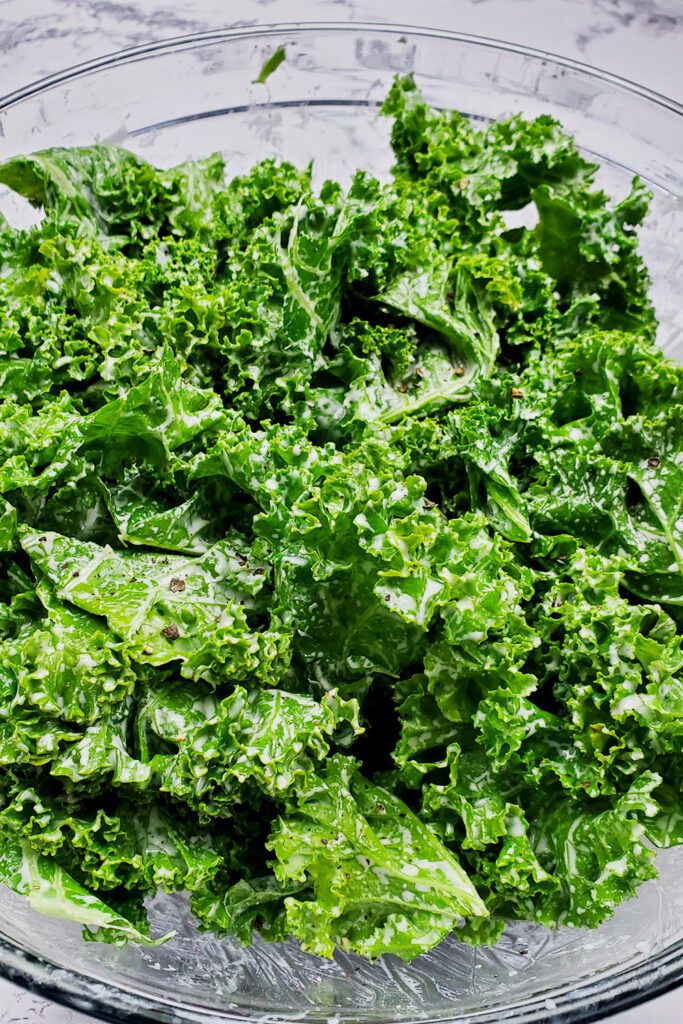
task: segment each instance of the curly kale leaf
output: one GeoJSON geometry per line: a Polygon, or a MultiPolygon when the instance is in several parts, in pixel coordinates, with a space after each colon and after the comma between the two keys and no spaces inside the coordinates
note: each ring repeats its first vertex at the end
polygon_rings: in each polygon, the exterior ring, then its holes
{"type": "Polygon", "coordinates": [[[388,951],[410,960],[444,937],[463,915],[487,915],[482,902],[457,860],[398,798],[361,778],[353,761],[335,755],[320,778],[312,777],[276,824],[268,844],[276,856],[275,875],[280,882],[306,882],[314,891],[311,900],[289,895],[283,898],[287,929],[299,939],[305,949],[330,956],[336,945],[373,957],[388,951]]]}
{"type": "Polygon", "coordinates": [[[0,880],[11,889],[27,898],[29,906],[40,913],[81,923],[90,935],[118,944],[131,940],[144,945],[154,945],[167,940],[171,935],[154,940],[150,938],[148,928],[139,918],[144,913],[139,906],[132,920],[125,905],[119,909],[116,900],[103,900],[86,889],[53,859],[35,853],[29,843],[21,843],[10,837],[3,837],[2,850],[0,854],[0,880]]]}
{"type": "Polygon", "coordinates": [[[132,552],[120,552],[54,534],[26,531],[21,541],[34,566],[51,581],[58,598],[92,614],[105,617],[112,631],[127,642],[127,649],[137,662],[157,666],[180,660],[183,674],[191,678],[201,677],[216,683],[222,679],[242,679],[254,673],[264,678],[276,678],[286,667],[288,636],[276,628],[261,630],[249,626],[249,613],[255,616],[267,610],[259,595],[267,579],[267,566],[252,557],[248,546],[228,538],[218,542],[199,558],[132,552]]]}
{"type": "Polygon", "coordinates": [[[14,157],[0,166],[0,181],[35,204],[44,207],[55,220],[67,224],[74,233],[93,231],[116,240],[142,241],[152,236],[170,234],[210,237],[213,224],[213,200],[224,179],[224,163],[218,155],[203,161],[190,162],[167,171],[158,170],[125,149],[109,146],[94,146],[80,148],[48,150],[25,157],[14,157]]]}

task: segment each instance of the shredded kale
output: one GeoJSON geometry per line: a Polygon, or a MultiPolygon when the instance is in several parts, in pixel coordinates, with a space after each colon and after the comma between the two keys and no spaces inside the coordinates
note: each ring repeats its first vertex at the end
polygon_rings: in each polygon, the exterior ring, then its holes
{"type": "MultiPolygon", "coordinates": [[[[411,78],[397,79],[386,101],[396,162],[388,185],[359,170],[347,191],[332,181],[315,190],[309,170],[267,160],[229,182],[220,156],[162,171],[114,146],[50,150],[0,165],[0,181],[42,209],[40,224],[22,231],[0,223],[0,879],[42,912],[80,921],[91,940],[153,942],[144,900],[159,889],[187,892],[200,927],[243,940],[297,938],[305,950],[330,957],[335,948],[412,959],[454,931],[471,943],[494,942],[509,919],[595,927],[655,872],[653,849],[683,843],[683,369],[660,353],[636,229],[646,215],[649,195],[639,181],[618,205],[594,185],[596,169],[549,116],[476,126],[459,113],[430,109],[411,78]],[[527,226],[510,227],[509,212],[528,208],[527,226]]],[[[264,64],[260,82],[285,58],[280,49],[264,64]]]]}

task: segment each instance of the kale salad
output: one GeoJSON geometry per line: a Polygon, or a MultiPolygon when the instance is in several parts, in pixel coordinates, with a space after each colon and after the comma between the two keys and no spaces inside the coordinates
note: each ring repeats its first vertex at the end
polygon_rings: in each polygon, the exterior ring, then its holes
{"type": "Polygon", "coordinates": [[[655,347],[656,322],[635,232],[647,213],[649,195],[640,181],[617,203],[595,185],[596,168],[550,117],[475,125],[458,113],[430,109],[411,78],[396,79],[382,110],[391,119],[395,163],[389,184],[359,170],[349,187],[312,184],[311,170],[267,159],[235,178],[219,156],[160,171],[121,147],[54,149],[1,164],[0,182],[43,210],[36,226],[22,230],[0,221],[0,880],[45,913],[81,922],[86,938],[117,943],[164,941],[151,933],[146,908],[157,890],[186,892],[199,927],[248,941],[297,939],[306,951],[330,957],[337,947],[372,958],[389,952],[409,960],[454,932],[465,942],[492,943],[511,918],[548,925],[596,926],[655,873],[655,849],[683,843],[683,369],[655,347]]]}

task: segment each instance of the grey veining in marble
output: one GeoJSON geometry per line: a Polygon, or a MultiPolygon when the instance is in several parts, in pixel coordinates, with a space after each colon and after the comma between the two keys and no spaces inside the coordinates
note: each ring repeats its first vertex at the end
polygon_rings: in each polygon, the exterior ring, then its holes
{"type": "MultiPolygon", "coordinates": [[[[431,26],[498,38],[576,59],[630,79],[678,100],[683,100],[683,0],[165,0],[7,0],[0,0],[0,96],[46,75],[118,49],[178,35],[235,25],[313,20],[388,21],[431,26]]],[[[90,1024],[90,1019],[0,981],[0,1024],[90,1024]]],[[[679,1024],[683,1019],[683,989],[615,1017],[611,1024],[679,1024]]]]}
{"type": "Polygon", "coordinates": [[[4,93],[61,68],[124,47],[172,36],[233,25],[303,20],[397,21],[452,29],[500,38],[572,57],[633,79],[679,100],[683,95],[683,77],[680,58],[683,33],[683,0],[174,0],[162,4],[154,0],[0,0],[0,93],[4,93]]]}

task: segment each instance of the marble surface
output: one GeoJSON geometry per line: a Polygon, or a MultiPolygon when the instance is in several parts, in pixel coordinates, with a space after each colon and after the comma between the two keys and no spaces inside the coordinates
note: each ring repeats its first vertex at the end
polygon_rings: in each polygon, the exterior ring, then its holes
{"type": "MultiPolygon", "coordinates": [[[[118,49],[168,37],[231,25],[318,20],[388,21],[439,27],[498,38],[570,57],[633,80],[683,102],[683,0],[165,0],[164,4],[156,0],[0,0],[0,95],[4,95],[43,76],[118,49]]],[[[0,1024],[91,1024],[90,1017],[59,1007],[0,980],[0,1024]]],[[[611,1018],[611,1024],[679,1024],[683,1018],[683,989],[611,1018]]]]}
{"type": "Polygon", "coordinates": [[[565,55],[635,80],[665,94],[683,100],[683,77],[680,56],[683,33],[683,0],[166,0],[162,3],[157,0],[0,0],[0,95],[56,70],[125,47],[171,36],[227,26],[302,20],[389,21],[440,27],[499,38],[565,55]]]}

